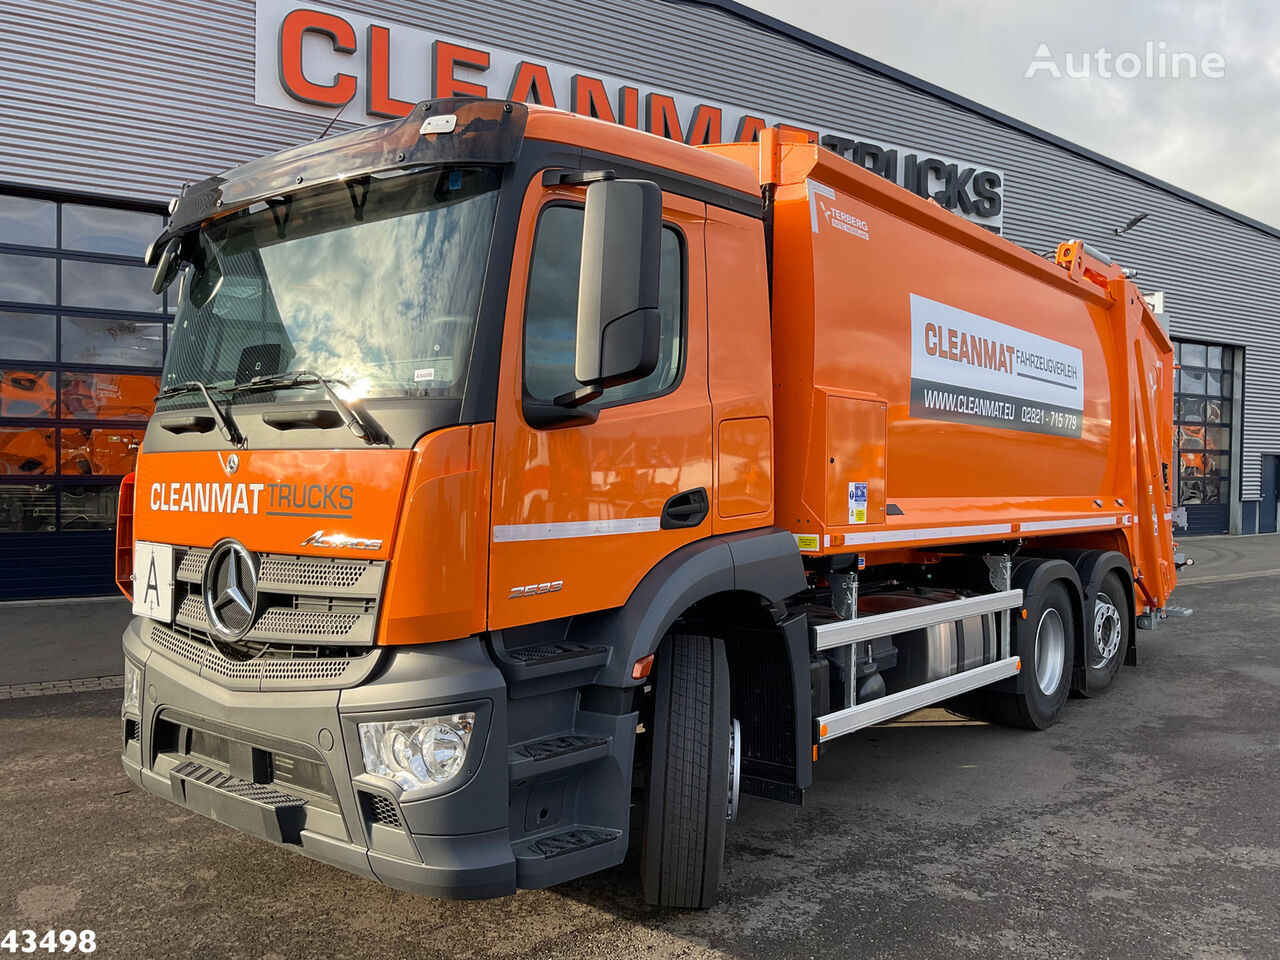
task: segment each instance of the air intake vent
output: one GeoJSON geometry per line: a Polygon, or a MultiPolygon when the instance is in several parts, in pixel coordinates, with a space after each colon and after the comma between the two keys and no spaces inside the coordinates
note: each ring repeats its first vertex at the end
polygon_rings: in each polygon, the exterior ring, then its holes
{"type": "Polygon", "coordinates": [[[366,817],[372,823],[378,823],[398,828],[402,825],[396,804],[389,798],[382,795],[361,791],[360,794],[366,817]]]}

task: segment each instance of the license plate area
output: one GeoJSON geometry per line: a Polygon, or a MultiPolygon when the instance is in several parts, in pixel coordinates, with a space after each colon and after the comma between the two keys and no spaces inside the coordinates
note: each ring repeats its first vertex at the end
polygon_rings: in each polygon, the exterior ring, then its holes
{"type": "Polygon", "coordinates": [[[132,609],[135,614],[167,624],[172,622],[174,599],[174,549],[173,545],[138,541],[134,544],[133,603],[132,609]]]}

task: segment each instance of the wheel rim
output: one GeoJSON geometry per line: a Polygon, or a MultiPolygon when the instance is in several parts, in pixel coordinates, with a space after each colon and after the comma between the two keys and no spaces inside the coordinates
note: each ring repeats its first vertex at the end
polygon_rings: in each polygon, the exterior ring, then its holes
{"type": "Polygon", "coordinates": [[[1119,649],[1122,637],[1122,628],[1119,610],[1107,595],[1100,593],[1096,596],[1094,616],[1094,643],[1090,666],[1096,669],[1104,666],[1115,657],[1119,649]]]}
{"type": "Polygon", "coordinates": [[[1057,610],[1051,607],[1043,612],[1037,627],[1035,647],[1035,666],[1037,683],[1042,693],[1047,695],[1055,692],[1062,677],[1065,651],[1065,631],[1061,617],[1057,610]]]}
{"type": "Polygon", "coordinates": [[[729,771],[728,798],[726,818],[729,823],[734,821],[738,812],[741,754],[741,737],[739,720],[733,719],[731,725],[729,744],[729,771]]]}

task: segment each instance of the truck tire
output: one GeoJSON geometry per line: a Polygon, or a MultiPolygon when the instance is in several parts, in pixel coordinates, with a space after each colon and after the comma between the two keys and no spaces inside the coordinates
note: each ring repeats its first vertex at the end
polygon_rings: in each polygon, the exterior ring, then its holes
{"type": "Polygon", "coordinates": [[[1075,647],[1076,605],[1063,581],[1053,580],[1038,594],[1028,595],[1025,600],[1026,619],[1016,619],[1015,653],[1022,661],[1021,674],[1007,686],[1015,687],[1017,692],[996,688],[983,688],[957,698],[947,705],[952,711],[971,718],[1011,727],[1040,730],[1046,729],[1058,720],[1070,693],[1075,647]]]}
{"type": "Polygon", "coordinates": [[[1085,688],[1082,692],[1085,697],[1100,696],[1113,686],[1126,655],[1130,641],[1132,626],[1132,612],[1129,608],[1128,597],[1118,572],[1113,569],[1104,576],[1098,588],[1085,637],[1085,688]]]}
{"type": "Polygon", "coordinates": [[[645,896],[649,903],[672,907],[708,908],[716,904],[722,868],[729,801],[730,767],[730,728],[729,670],[722,640],[703,635],[669,634],[660,648],[654,667],[652,753],[647,780],[643,846],[641,866],[645,896]]]}
{"type": "Polygon", "coordinates": [[[993,693],[993,712],[999,722],[1008,726],[1042,730],[1056,723],[1069,696],[1075,648],[1076,605],[1062,580],[1055,580],[1046,585],[1042,593],[1030,597],[1025,605],[1027,618],[1018,621],[1017,652],[1022,661],[1022,675],[1018,693],[993,693]]]}

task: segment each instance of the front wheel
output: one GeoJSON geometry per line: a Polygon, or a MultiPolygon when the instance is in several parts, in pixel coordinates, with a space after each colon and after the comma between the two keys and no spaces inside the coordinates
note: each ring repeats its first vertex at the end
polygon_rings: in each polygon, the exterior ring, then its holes
{"type": "Polygon", "coordinates": [[[726,826],[736,801],[733,770],[738,742],[730,722],[729,671],[722,640],[703,635],[675,634],[667,637],[658,653],[654,669],[652,751],[646,789],[642,873],[646,900],[662,906],[708,908],[716,904],[723,862],[726,826]]]}

